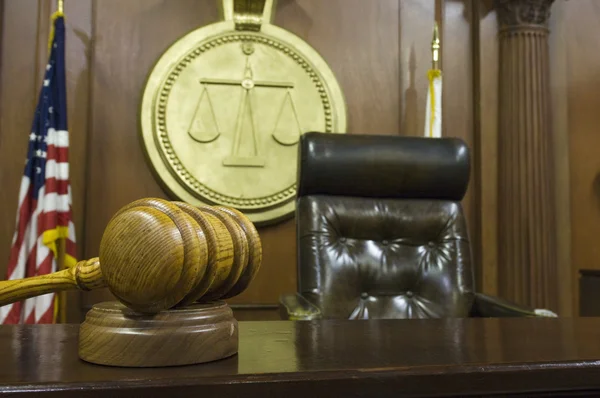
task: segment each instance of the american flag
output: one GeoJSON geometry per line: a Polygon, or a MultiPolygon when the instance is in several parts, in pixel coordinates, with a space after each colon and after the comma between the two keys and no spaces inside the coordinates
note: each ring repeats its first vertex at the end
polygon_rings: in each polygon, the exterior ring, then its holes
{"type": "MultiPolygon", "coordinates": [[[[67,128],[66,83],[65,70],[65,23],[61,12],[53,15],[54,25],[49,48],[50,54],[34,117],[32,130],[29,135],[29,143],[24,173],[21,182],[15,232],[13,238],[7,274],[7,279],[19,279],[56,272],[59,247],[58,242],[61,237],[65,239],[64,266],[71,266],[75,264],[75,234],[74,225],[71,219],[71,195],[68,158],[69,138],[67,128]]],[[[25,323],[51,323],[55,321],[56,294],[48,294],[0,308],[0,323],[6,324],[25,323]]]]}

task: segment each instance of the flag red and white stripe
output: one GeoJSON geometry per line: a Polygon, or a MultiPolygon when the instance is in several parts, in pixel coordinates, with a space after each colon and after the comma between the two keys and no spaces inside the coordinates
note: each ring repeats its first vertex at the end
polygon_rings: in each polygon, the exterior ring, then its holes
{"type": "MultiPolygon", "coordinates": [[[[58,244],[59,239],[65,239],[64,265],[69,266],[75,265],[75,230],[72,219],[68,153],[69,147],[69,136],[67,128],[66,90],[65,79],[64,50],[65,41],[64,22],[63,15],[56,15],[54,19],[54,37],[52,41],[50,56],[34,119],[32,131],[29,135],[29,144],[26,165],[20,188],[15,232],[13,238],[7,273],[7,279],[18,279],[57,272],[58,244]]],[[[48,294],[0,308],[0,323],[6,324],[25,323],[54,323],[56,294],[48,294]]]]}

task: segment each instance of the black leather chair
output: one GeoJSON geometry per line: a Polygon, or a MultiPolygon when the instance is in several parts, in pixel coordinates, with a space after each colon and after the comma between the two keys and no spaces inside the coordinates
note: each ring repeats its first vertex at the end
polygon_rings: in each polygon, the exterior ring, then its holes
{"type": "Polygon", "coordinates": [[[436,139],[394,136],[377,136],[309,133],[302,136],[299,151],[297,218],[298,293],[281,296],[280,304],[282,318],[295,320],[327,318],[348,319],[407,318],[539,316],[557,316],[551,312],[527,308],[475,292],[471,250],[461,201],[467,189],[470,171],[469,150],[461,140],[448,138],[436,139]]]}

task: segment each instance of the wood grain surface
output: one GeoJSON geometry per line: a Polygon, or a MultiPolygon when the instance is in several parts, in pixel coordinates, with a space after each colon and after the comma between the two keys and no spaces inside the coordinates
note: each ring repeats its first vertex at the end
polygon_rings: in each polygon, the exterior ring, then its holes
{"type": "MultiPolygon", "coordinates": [[[[217,225],[212,224],[209,219],[205,214],[189,204],[178,202],[174,203],[182,210],[192,217],[198,226],[197,231],[199,235],[199,239],[205,239],[207,243],[208,256],[206,262],[206,270],[202,278],[196,281],[195,286],[184,298],[180,303],[182,305],[187,305],[194,302],[206,294],[214,282],[218,272],[219,268],[222,264],[218,260],[217,251],[220,250],[218,236],[216,230],[217,225]]],[[[224,232],[220,231],[221,235],[224,232]]]]}
{"type": "Polygon", "coordinates": [[[479,154],[475,160],[474,173],[479,181],[478,200],[479,220],[474,233],[479,234],[480,246],[480,256],[476,259],[480,262],[481,292],[492,295],[498,295],[498,199],[498,97],[499,83],[498,78],[499,48],[497,16],[493,9],[493,1],[474,1],[474,24],[473,28],[476,33],[474,44],[474,68],[476,68],[475,95],[477,103],[475,107],[477,114],[475,118],[475,150],[479,154]]]}
{"type": "Polygon", "coordinates": [[[134,310],[144,313],[154,313],[180,305],[190,304],[197,300],[205,302],[218,299],[228,293],[236,284],[248,265],[250,246],[260,246],[260,240],[250,242],[241,225],[250,222],[241,212],[235,219],[224,211],[206,206],[198,208],[179,202],[170,202],[156,198],[147,198],[135,201],[119,210],[109,223],[103,236],[100,251],[100,257],[107,285],[112,293],[124,304],[134,310]]]}
{"type": "Polygon", "coordinates": [[[204,301],[209,301],[219,299],[229,292],[238,281],[248,264],[249,256],[249,243],[247,237],[238,222],[227,213],[215,207],[207,206],[199,206],[199,211],[210,214],[223,223],[227,230],[232,242],[232,263],[230,267],[230,271],[226,279],[218,286],[213,286],[203,298],[204,301]]]}
{"type": "Polygon", "coordinates": [[[348,397],[480,397],[484,396],[547,397],[597,397],[600,393],[599,341],[600,318],[504,318],[500,319],[467,318],[463,319],[295,322],[239,322],[239,354],[216,362],[172,368],[129,369],[94,365],[81,361],[78,356],[78,325],[32,326],[5,326],[0,329],[0,391],[8,396],[77,398],[100,397],[261,397],[313,398],[348,397]]]}
{"type": "Polygon", "coordinates": [[[552,132],[554,165],[553,169],[554,175],[556,232],[557,294],[559,300],[558,315],[569,317],[579,313],[576,310],[576,299],[579,295],[576,284],[578,279],[573,273],[572,250],[571,185],[570,166],[571,162],[580,162],[579,156],[571,158],[569,142],[570,138],[569,121],[568,90],[569,85],[568,68],[567,41],[571,31],[566,18],[566,8],[570,2],[554,2],[549,23],[550,32],[549,43],[550,84],[551,118],[550,123],[552,132]]]}
{"type": "Polygon", "coordinates": [[[85,261],[80,261],[74,267],[56,272],[51,274],[41,275],[24,279],[0,281],[0,306],[2,306],[29,298],[49,293],[77,289],[87,291],[100,288],[105,286],[105,282],[101,270],[98,257],[85,261]]]}
{"type": "Polygon", "coordinates": [[[235,209],[218,206],[217,209],[227,214],[235,220],[242,230],[248,243],[248,257],[246,266],[236,283],[223,297],[225,299],[234,297],[245,291],[256,276],[262,264],[262,245],[260,236],[253,223],[241,212],[235,209]]]}
{"type": "Polygon", "coordinates": [[[558,286],[556,262],[556,232],[553,145],[552,132],[550,124],[549,51],[547,20],[540,20],[534,24],[525,20],[521,23],[512,22],[521,9],[540,8],[545,6],[530,6],[523,2],[515,6],[513,12],[503,14],[504,18],[500,20],[500,67],[499,116],[498,157],[499,183],[498,187],[499,253],[499,267],[500,296],[513,301],[536,308],[547,308],[557,312],[558,302],[556,291],[558,286]]]}
{"type": "MultiPolygon", "coordinates": [[[[145,198],[126,205],[113,216],[103,235],[99,258],[79,262],[75,267],[50,274],[16,280],[0,281],[0,306],[39,295],[76,288],[87,291],[107,286],[122,304],[139,313],[153,314],[173,307],[192,304],[197,300],[208,302],[217,300],[226,295],[233,296],[232,288],[239,289],[238,281],[250,264],[250,275],[255,274],[259,266],[261,244],[256,232],[249,228],[250,220],[242,214],[232,209],[204,207],[196,208],[184,203],[167,201],[155,198],[145,198]],[[253,263],[249,264],[249,247],[253,248],[253,263]]],[[[247,286],[248,279],[241,284],[247,286]]]]}
{"type": "MultiPolygon", "coordinates": [[[[573,188],[570,179],[570,167],[585,163],[592,158],[576,156],[570,148],[569,137],[581,130],[569,130],[569,99],[567,95],[571,84],[569,66],[574,58],[566,51],[577,53],[587,47],[575,45],[574,30],[570,28],[576,25],[581,37],[589,24],[572,23],[575,19],[567,19],[571,12],[582,9],[569,2],[557,2],[553,5],[549,26],[549,51],[551,118],[551,132],[554,145],[554,192],[556,203],[553,210],[556,218],[557,286],[551,288],[559,301],[557,310],[560,316],[570,316],[576,313],[577,287],[577,271],[572,261],[571,232],[575,222],[571,220],[571,196],[573,188]]],[[[497,17],[492,1],[473,2],[478,16],[474,23],[474,30],[477,34],[476,43],[475,61],[479,70],[476,79],[478,98],[476,102],[479,112],[477,116],[475,134],[479,142],[479,163],[473,171],[479,174],[480,185],[479,232],[481,240],[482,290],[488,294],[498,295],[499,289],[504,289],[504,282],[499,281],[498,277],[504,265],[498,262],[499,251],[498,242],[498,194],[499,182],[498,178],[499,102],[499,29],[497,17]]],[[[585,217],[586,222],[591,218],[585,217]]]]}
{"type": "Polygon", "coordinates": [[[129,307],[140,312],[154,313],[172,307],[181,301],[192,289],[199,274],[203,275],[206,269],[206,263],[200,263],[201,253],[206,251],[206,241],[200,241],[196,232],[196,224],[192,218],[173,204],[159,199],[144,199],[125,206],[110,221],[102,238],[100,249],[100,259],[105,280],[112,293],[123,303],[129,307]]]}
{"type": "Polygon", "coordinates": [[[564,2],[562,6],[565,29],[564,30],[566,69],[567,80],[565,88],[568,114],[567,119],[569,153],[571,232],[571,277],[575,309],[579,309],[579,271],[583,269],[600,270],[600,246],[597,241],[600,234],[600,158],[597,151],[600,146],[600,135],[597,130],[600,123],[600,113],[597,108],[600,101],[600,77],[598,73],[600,66],[600,53],[591,50],[600,45],[600,37],[596,33],[600,18],[600,3],[592,0],[584,0],[576,2],[564,2]]]}
{"type": "MultiPolygon", "coordinates": [[[[208,294],[213,294],[225,285],[232,270],[234,263],[234,251],[235,247],[232,237],[223,221],[208,211],[199,209],[215,228],[216,232],[218,248],[216,252],[216,276],[207,293],[208,294]]],[[[240,248],[241,248],[241,245],[236,245],[240,248]]],[[[240,238],[239,234],[237,237],[240,238]]]]}
{"type": "Polygon", "coordinates": [[[80,328],[78,347],[79,357],[85,361],[103,365],[126,367],[159,367],[197,364],[225,358],[236,354],[238,349],[238,326],[228,305],[223,302],[195,305],[161,312],[157,314],[143,316],[133,312],[119,303],[109,302],[96,305],[87,315],[80,328]]]}

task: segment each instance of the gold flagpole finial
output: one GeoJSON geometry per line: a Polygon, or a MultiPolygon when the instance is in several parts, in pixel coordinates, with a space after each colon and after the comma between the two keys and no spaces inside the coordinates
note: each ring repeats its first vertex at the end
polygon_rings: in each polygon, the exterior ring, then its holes
{"type": "Polygon", "coordinates": [[[435,21],[434,26],[432,45],[432,65],[434,70],[435,70],[439,69],[440,47],[441,49],[440,44],[439,31],[437,21],[436,23],[435,21]]]}
{"type": "Polygon", "coordinates": [[[51,24],[50,33],[48,39],[48,48],[49,54],[52,50],[52,47],[55,35],[55,23],[58,18],[64,18],[64,0],[57,0],[57,10],[52,14],[51,19],[51,24]]]}

